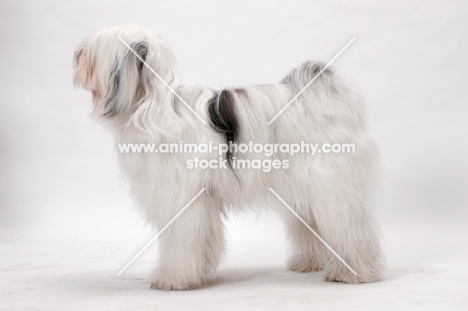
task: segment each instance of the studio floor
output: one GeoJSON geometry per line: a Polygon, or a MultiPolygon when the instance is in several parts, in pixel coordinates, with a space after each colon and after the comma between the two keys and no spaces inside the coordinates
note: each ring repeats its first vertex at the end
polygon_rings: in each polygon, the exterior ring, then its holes
{"type": "MultiPolygon", "coordinates": [[[[399,229],[383,242],[388,265],[381,282],[370,284],[353,285],[337,283],[325,283],[321,281],[321,273],[300,274],[288,271],[284,264],[286,244],[282,242],[265,242],[251,243],[239,241],[229,241],[227,254],[218,272],[218,281],[198,291],[168,292],[150,290],[147,277],[151,269],[157,246],[152,246],[126,271],[118,278],[116,274],[125,263],[143,246],[145,241],[136,242],[42,241],[0,241],[0,310],[213,310],[426,310],[468,310],[468,269],[466,263],[468,252],[468,243],[461,238],[457,241],[449,234],[441,235],[436,232],[437,226],[416,226],[410,229],[399,229]]],[[[466,232],[467,229],[451,227],[451,233],[466,232]]]]}

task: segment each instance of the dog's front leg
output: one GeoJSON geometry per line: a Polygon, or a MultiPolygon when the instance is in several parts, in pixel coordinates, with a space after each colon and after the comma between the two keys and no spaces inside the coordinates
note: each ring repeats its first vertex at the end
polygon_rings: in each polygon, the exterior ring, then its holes
{"type": "MultiPolygon", "coordinates": [[[[223,226],[218,203],[208,198],[203,198],[204,194],[192,203],[167,229],[159,238],[160,254],[157,267],[151,285],[151,289],[172,290],[187,290],[199,288],[206,283],[214,281],[216,272],[224,247],[223,226]]],[[[157,220],[161,225],[170,221],[178,211],[174,211],[173,215],[163,220],[157,220]]]]}

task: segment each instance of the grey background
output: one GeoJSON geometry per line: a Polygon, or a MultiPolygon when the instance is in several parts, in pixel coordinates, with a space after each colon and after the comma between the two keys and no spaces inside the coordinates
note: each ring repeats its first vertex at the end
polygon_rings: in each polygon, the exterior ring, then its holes
{"type": "MultiPolygon", "coordinates": [[[[444,234],[465,240],[458,230],[466,226],[468,197],[467,154],[468,110],[466,97],[468,64],[468,3],[461,1],[352,1],[233,1],[102,1],[1,1],[0,6],[0,190],[0,239],[134,239],[140,243],[153,233],[144,224],[130,198],[127,186],[119,177],[111,136],[87,116],[91,110],[90,94],[72,88],[72,55],[79,42],[95,31],[108,26],[130,22],[158,30],[172,46],[184,81],[215,87],[235,86],[278,81],[292,68],[309,59],[329,60],[355,35],[358,40],[334,63],[334,68],[357,83],[365,95],[368,107],[369,128],[375,135],[381,150],[382,168],[381,189],[374,199],[386,239],[391,239],[394,232],[407,232],[417,238],[419,226],[430,226],[429,234],[435,239],[444,234]]],[[[228,225],[229,239],[268,240],[284,236],[276,216],[266,214],[258,220],[252,215],[234,217],[228,225]]]]}

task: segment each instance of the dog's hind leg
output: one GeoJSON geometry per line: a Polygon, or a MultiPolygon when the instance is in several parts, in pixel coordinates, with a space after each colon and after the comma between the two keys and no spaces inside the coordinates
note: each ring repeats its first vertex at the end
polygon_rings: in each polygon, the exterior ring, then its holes
{"type": "Polygon", "coordinates": [[[335,256],[330,255],[330,260],[324,268],[324,280],[348,283],[364,283],[377,281],[382,268],[382,261],[377,224],[369,206],[369,182],[366,171],[366,165],[355,165],[352,169],[335,166],[333,171],[329,169],[315,185],[315,191],[317,199],[314,208],[314,217],[322,237],[339,256],[354,270],[355,274],[335,256]]]}
{"type": "MultiPolygon", "coordinates": [[[[287,261],[287,265],[290,270],[298,272],[312,272],[321,271],[327,262],[328,260],[328,252],[325,247],[307,227],[292,214],[288,214],[285,218],[286,225],[290,242],[291,253],[287,261]]],[[[313,220],[306,217],[301,217],[314,231],[319,234],[318,229],[313,220]]]]}
{"type": "Polygon", "coordinates": [[[340,206],[336,206],[337,214],[333,216],[326,216],[318,219],[318,224],[324,239],[334,250],[354,271],[354,273],[336,257],[331,255],[330,260],[324,268],[325,273],[323,277],[324,281],[334,282],[355,283],[365,283],[378,281],[382,267],[381,258],[381,253],[378,238],[373,227],[373,221],[363,207],[352,204],[343,204],[340,206]]]}
{"type": "MultiPolygon", "coordinates": [[[[174,221],[160,237],[160,255],[157,268],[151,286],[152,289],[173,290],[186,290],[199,288],[205,283],[214,281],[216,270],[218,266],[224,249],[223,226],[218,203],[211,199],[202,196],[207,194],[202,194],[174,221]]],[[[170,222],[170,218],[165,220],[164,223],[170,222]]]]}

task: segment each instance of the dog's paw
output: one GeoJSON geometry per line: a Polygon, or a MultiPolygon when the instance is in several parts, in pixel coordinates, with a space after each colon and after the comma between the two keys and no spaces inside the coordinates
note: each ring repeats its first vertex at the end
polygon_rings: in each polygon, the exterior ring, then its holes
{"type": "Polygon", "coordinates": [[[214,272],[206,273],[202,275],[192,274],[188,273],[182,274],[176,272],[170,273],[167,271],[162,272],[156,272],[153,277],[150,289],[161,290],[193,290],[198,289],[209,283],[215,282],[215,276],[214,272]]]}
{"type": "Polygon", "coordinates": [[[204,284],[201,282],[175,282],[160,280],[156,280],[158,281],[153,281],[150,288],[156,290],[193,290],[201,288],[204,284]]]}
{"type": "Polygon", "coordinates": [[[293,256],[288,260],[287,265],[289,270],[302,273],[315,272],[322,271],[324,265],[319,263],[311,257],[301,256],[293,256]]]}
{"type": "Polygon", "coordinates": [[[379,273],[374,271],[369,272],[365,273],[359,273],[355,275],[348,269],[345,267],[341,267],[336,270],[330,270],[326,271],[323,277],[323,281],[330,282],[337,282],[354,284],[365,283],[370,283],[379,281],[379,273]]]}

